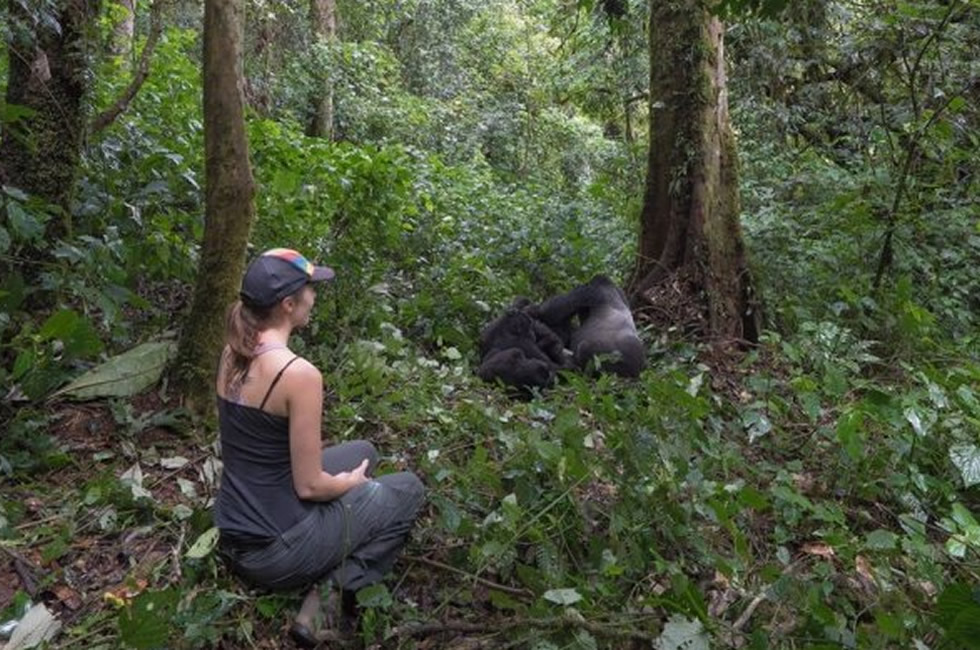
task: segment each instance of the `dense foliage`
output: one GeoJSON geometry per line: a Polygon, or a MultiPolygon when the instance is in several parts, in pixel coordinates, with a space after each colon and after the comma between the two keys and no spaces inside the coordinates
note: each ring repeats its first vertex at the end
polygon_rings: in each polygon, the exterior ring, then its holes
{"type": "MultiPolygon", "coordinates": [[[[369,608],[359,631],[366,642],[413,648],[411,623],[449,619],[474,626],[447,631],[535,648],[654,647],[978,647],[980,523],[980,213],[977,3],[803,3],[776,17],[732,15],[728,41],[742,179],[743,226],[769,328],[760,347],[739,351],[686,339],[683,331],[657,331],[637,313],[651,364],[637,382],[572,377],[544,395],[519,403],[473,377],[479,328],[518,294],[540,299],[604,271],[622,281],[632,265],[647,131],[644,3],[621,0],[576,3],[445,0],[338,4],[342,29],[331,47],[311,47],[306,5],[250,0],[246,66],[252,163],[259,188],[253,250],[289,244],[340,270],[296,347],[325,371],[328,440],[369,437],[384,450],[387,469],[410,466],[425,477],[429,506],[396,578],[359,596],[369,608]],[[337,142],[304,136],[312,90],[329,80],[335,92],[337,142]]],[[[68,239],[42,238],[52,209],[10,184],[2,187],[0,233],[0,427],[0,549],[39,583],[0,591],[1,622],[19,616],[27,599],[44,600],[68,622],[57,647],[274,647],[298,595],[255,593],[230,576],[215,553],[208,507],[218,466],[212,426],[181,411],[164,383],[138,396],[72,403],[55,392],[96,364],[148,340],[170,340],[187,305],[203,224],[199,6],[173,2],[147,80],[125,113],[85,145],[73,208],[78,227],[68,239]]],[[[129,81],[130,63],[93,51],[94,111],[111,103],[129,81]]],[[[97,33],[107,40],[114,29],[110,2],[97,33]]],[[[4,105],[3,127],[17,128],[17,106],[4,105]]],[[[50,3],[37,3],[36,20],[51,20],[50,3]]]]}

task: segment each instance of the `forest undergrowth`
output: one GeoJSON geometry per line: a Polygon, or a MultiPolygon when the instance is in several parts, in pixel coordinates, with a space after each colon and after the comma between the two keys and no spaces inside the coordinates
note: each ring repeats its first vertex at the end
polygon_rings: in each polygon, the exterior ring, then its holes
{"type": "MultiPolygon", "coordinates": [[[[410,544],[387,581],[358,593],[364,611],[357,634],[330,647],[461,648],[955,648],[980,646],[980,302],[980,223],[968,192],[952,184],[916,194],[912,217],[894,223],[898,250],[883,283],[874,280],[883,227],[879,209],[894,191],[879,169],[840,165],[818,151],[772,135],[777,121],[746,92],[732,103],[742,160],[743,227],[766,329],[759,344],[699,341],[643,309],[635,314],[649,365],[636,381],[568,374],[553,388],[522,401],[475,378],[479,330],[518,295],[540,300],[604,272],[624,282],[634,256],[643,145],[611,140],[597,124],[564,108],[540,112],[537,158],[492,140],[516,123],[507,105],[495,107],[487,142],[473,144],[451,113],[471,108],[466,102],[425,104],[403,89],[369,85],[398,67],[390,51],[351,44],[337,99],[350,139],[334,143],[306,137],[294,115],[251,110],[247,127],[258,194],[251,253],[286,244],[338,269],[338,279],[319,295],[313,321],[293,345],[325,373],[325,444],[366,437],[382,451],[381,472],[411,469],[426,483],[427,500],[410,544]]],[[[51,648],[280,648],[302,594],[255,591],[233,577],[216,554],[210,507],[221,470],[213,420],[191,417],[164,379],[132,395],[72,399],[64,385],[138,344],[170,342],[189,301],[202,225],[200,75],[191,55],[199,34],[174,27],[161,37],[150,76],[125,117],[86,147],[75,210],[88,231],[58,243],[31,283],[7,283],[0,295],[0,419],[0,623],[20,618],[31,603],[44,603],[63,625],[51,648]],[[39,314],[26,312],[25,301],[41,288],[56,300],[39,314]]],[[[4,185],[1,205],[12,218],[5,249],[39,243],[49,211],[24,193],[4,185]]],[[[122,83],[102,74],[96,98],[105,104],[122,83]]],[[[493,70],[505,79],[512,61],[503,57],[493,70]]]]}

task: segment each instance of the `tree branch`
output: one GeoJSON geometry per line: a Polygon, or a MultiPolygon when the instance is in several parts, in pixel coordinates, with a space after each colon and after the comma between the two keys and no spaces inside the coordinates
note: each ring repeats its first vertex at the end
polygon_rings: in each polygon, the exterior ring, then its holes
{"type": "Polygon", "coordinates": [[[483,623],[473,623],[461,621],[452,621],[416,624],[406,624],[395,627],[392,631],[392,636],[405,637],[422,636],[448,632],[471,633],[499,633],[518,628],[559,629],[564,628],[568,629],[575,628],[585,630],[594,635],[607,638],[632,639],[651,644],[656,640],[657,636],[630,628],[623,621],[597,622],[570,616],[556,616],[547,618],[519,618],[490,621],[483,623]]]}
{"type": "Polygon", "coordinates": [[[459,574],[469,578],[492,589],[520,597],[527,598],[533,598],[533,593],[529,592],[528,590],[506,586],[478,576],[444,563],[421,556],[401,555],[402,559],[410,562],[424,564],[447,571],[459,574]]]}
{"type": "Polygon", "coordinates": [[[93,119],[90,125],[90,132],[94,134],[99,132],[108,126],[122,113],[126,110],[148,76],[150,63],[152,55],[162,30],[162,20],[161,16],[163,0],[154,0],[150,9],[150,27],[146,42],[140,56],[136,72],[129,85],[113,104],[93,119]]]}

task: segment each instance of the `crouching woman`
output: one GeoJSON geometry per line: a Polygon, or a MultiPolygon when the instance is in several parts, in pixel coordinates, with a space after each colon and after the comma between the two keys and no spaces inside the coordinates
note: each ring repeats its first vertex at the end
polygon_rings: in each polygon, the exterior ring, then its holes
{"type": "MultiPolygon", "coordinates": [[[[220,533],[219,550],[236,573],[253,584],[272,589],[305,587],[327,577],[341,588],[346,609],[352,608],[355,591],[377,582],[389,571],[413,526],[425,492],[416,475],[404,472],[373,477],[379,454],[370,442],[358,440],[322,449],[321,426],[323,400],[321,373],[308,361],[290,351],[288,344],[292,330],[308,325],[318,285],[335,277],[332,269],[314,265],[292,249],[273,249],[252,260],[243,279],[240,298],[229,310],[225,341],[217,376],[218,409],[223,472],[213,514],[220,533]]],[[[297,617],[300,628],[310,624],[306,618],[297,617]]],[[[310,633],[294,626],[294,636],[310,633]]]]}

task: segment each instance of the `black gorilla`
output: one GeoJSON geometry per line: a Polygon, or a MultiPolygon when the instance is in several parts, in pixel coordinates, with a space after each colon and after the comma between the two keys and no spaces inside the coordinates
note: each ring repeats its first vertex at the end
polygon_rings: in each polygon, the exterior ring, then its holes
{"type": "Polygon", "coordinates": [[[563,342],[572,350],[575,364],[582,369],[594,368],[610,371],[621,376],[636,378],[645,366],[645,349],[638,336],[627,301],[621,289],[605,276],[597,275],[588,284],[579,286],[565,294],[553,297],[538,305],[531,305],[524,308],[525,312],[551,329],[566,337],[563,342]],[[580,323],[575,328],[572,321],[577,316],[580,323]]]}
{"type": "Polygon", "coordinates": [[[480,339],[481,363],[476,373],[485,381],[499,380],[508,385],[526,390],[532,387],[547,387],[554,381],[556,370],[568,366],[562,340],[545,325],[521,309],[530,303],[525,299],[518,299],[507,312],[487,325],[481,333],[480,339]]]}

